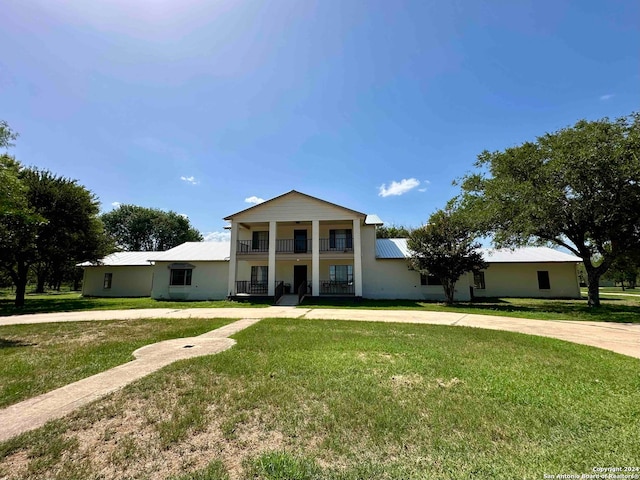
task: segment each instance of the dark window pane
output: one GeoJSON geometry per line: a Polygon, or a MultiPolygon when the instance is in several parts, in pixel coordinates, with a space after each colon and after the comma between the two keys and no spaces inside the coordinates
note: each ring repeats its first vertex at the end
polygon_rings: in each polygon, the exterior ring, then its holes
{"type": "Polygon", "coordinates": [[[537,273],[538,277],[538,281],[539,289],[543,289],[547,290],[550,289],[550,285],[549,272],[547,271],[538,271],[537,273]]]}

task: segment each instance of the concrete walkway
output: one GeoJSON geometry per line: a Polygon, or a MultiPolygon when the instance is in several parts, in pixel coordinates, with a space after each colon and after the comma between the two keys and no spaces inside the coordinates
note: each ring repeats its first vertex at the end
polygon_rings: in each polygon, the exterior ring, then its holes
{"type": "Polygon", "coordinates": [[[274,306],[265,308],[156,309],[76,312],[0,317],[0,326],[21,324],[151,318],[232,318],[243,317],[243,319],[196,337],[170,340],[142,347],[134,353],[136,360],[31,399],[18,403],[0,411],[0,442],[21,433],[44,425],[47,421],[61,417],[81,406],[112,392],[177,360],[218,353],[234,345],[235,341],[227,337],[265,318],[298,318],[328,320],[367,321],[462,326],[516,332],[554,338],[605,349],[640,359],[640,324],[625,324],[598,322],[535,320],[507,317],[458,313],[404,310],[319,309],[274,306]]]}
{"type": "Polygon", "coordinates": [[[227,337],[259,321],[258,319],[243,319],[196,337],[175,339],[144,346],[133,353],[135,360],[38,396],[10,406],[0,411],[0,441],[4,441],[22,433],[39,427],[51,420],[60,418],[78,408],[108,394],[169,364],[179,360],[218,353],[231,347],[237,342],[227,337]]]}

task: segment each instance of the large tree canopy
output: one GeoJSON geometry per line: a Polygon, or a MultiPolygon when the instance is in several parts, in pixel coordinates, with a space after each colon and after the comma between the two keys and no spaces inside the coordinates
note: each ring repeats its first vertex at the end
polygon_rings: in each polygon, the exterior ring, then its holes
{"type": "Polygon", "coordinates": [[[122,205],[112,211],[101,215],[107,233],[113,240],[118,247],[128,251],[164,251],[188,241],[203,241],[203,236],[191,226],[189,219],[172,211],[166,212],[161,210],[131,205],[122,205]]]}
{"type": "Polygon", "coordinates": [[[107,246],[101,223],[98,217],[99,210],[98,203],[93,194],[73,180],[55,176],[49,172],[28,168],[20,168],[19,173],[20,186],[24,191],[25,200],[22,207],[0,213],[0,266],[10,277],[16,286],[16,306],[23,306],[29,270],[34,269],[38,278],[38,287],[42,289],[46,278],[68,269],[77,262],[85,260],[95,260],[105,254],[107,246]]]}
{"type": "MultiPolygon", "coordinates": [[[[23,168],[17,160],[3,153],[0,157],[0,269],[16,286],[16,306],[23,306],[29,272],[33,267],[38,275],[39,285],[43,285],[46,278],[71,268],[78,261],[97,259],[106,253],[106,238],[103,233],[102,224],[98,218],[99,206],[95,196],[74,180],[56,176],[49,172],[31,168],[23,168]]],[[[0,147],[8,147],[17,136],[9,127],[6,122],[0,121],[0,147]]]]}
{"type": "Polygon", "coordinates": [[[580,121],[573,126],[538,137],[535,142],[529,142],[501,151],[480,153],[476,165],[482,172],[466,176],[462,183],[464,205],[479,221],[481,231],[493,234],[496,245],[503,246],[550,243],[564,247],[583,259],[588,278],[589,292],[589,305],[599,306],[599,279],[617,258],[637,249],[640,244],[640,113],[614,120],[580,121]],[[602,260],[596,264],[592,260],[595,256],[602,260]]]}
{"type": "Polygon", "coordinates": [[[411,268],[422,273],[436,276],[442,283],[448,304],[454,302],[455,284],[462,275],[467,272],[480,270],[487,267],[479,250],[480,244],[475,241],[474,235],[467,218],[451,202],[446,209],[436,211],[429,219],[427,225],[413,230],[409,235],[408,246],[412,253],[409,263],[411,268]]]}
{"type": "Polygon", "coordinates": [[[46,280],[60,280],[56,277],[67,271],[78,261],[95,260],[105,255],[109,247],[104,232],[102,223],[99,219],[99,203],[95,195],[73,180],[55,175],[48,171],[29,168],[22,171],[22,180],[27,190],[27,202],[32,209],[45,219],[39,227],[35,241],[36,251],[32,267],[37,277],[36,292],[43,292],[46,280]]]}

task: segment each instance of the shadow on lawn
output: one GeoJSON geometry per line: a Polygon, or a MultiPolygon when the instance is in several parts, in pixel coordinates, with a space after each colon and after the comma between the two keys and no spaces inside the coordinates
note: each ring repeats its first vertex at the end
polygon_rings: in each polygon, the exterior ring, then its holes
{"type": "Polygon", "coordinates": [[[27,347],[36,345],[37,344],[31,343],[27,343],[20,340],[13,340],[0,337],[0,349],[10,348],[23,347],[27,347]]]}
{"type": "MultiPolygon", "coordinates": [[[[79,294],[48,294],[30,297],[26,295],[24,307],[14,307],[14,299],[8,297],[0,298],[0,316],[18,315],[44,313],[115,309],[116,310],[150,308],[190,308],[224,306],[234,306],[230,301],[228,305],[220,305],[220,302],[196,301],[155,300],[147,297],[141,298],[116,298],[84,297],[79,294]]],[[[256,302],[250,306],[265,306],[265,302],[256,302]]]]}

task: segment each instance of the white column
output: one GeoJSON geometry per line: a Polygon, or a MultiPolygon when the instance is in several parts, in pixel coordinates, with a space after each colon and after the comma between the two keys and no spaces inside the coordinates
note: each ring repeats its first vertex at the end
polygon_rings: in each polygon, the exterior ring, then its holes
{"type": "Polygon", "coordinates": [[[357,297],[362,297],[363,288],[362,287],[362,271],[361,240],[360,219],[353,219],[353,241],[354,263],[354,273],[355,295],[357,297]]]}
{"type": "Polygon", "coordinates": [[[319,228],[319,220],[312,220],[312,292],[312,296],[319,296],[320,292],[320,254],[319,250],[320,244],[319,237],[320,233],[319,228]]]}
{"type": "Polygon", "coordinates": [[[236,288],[235,281],[236,283],[237,261],[237,253],[238,231],[238,224],[232,220],[231,227],[231,236],[230,259],[229,264],[228,285],[228,289],[229,295],[236,295],[236,288]]]}
{"type": "Polygon", "coordinates": [[[269,240],[268,263],[268,296],[275,296],[276,254],[276,227],[277,225],[275,221],[269,221],[269,240]]]}

